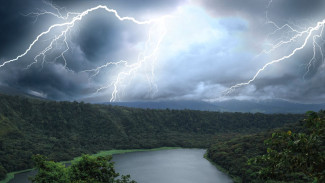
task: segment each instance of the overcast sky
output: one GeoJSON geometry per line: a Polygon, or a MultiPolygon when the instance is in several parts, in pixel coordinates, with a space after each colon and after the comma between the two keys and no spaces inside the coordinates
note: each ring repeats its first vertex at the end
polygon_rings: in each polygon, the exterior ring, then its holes
{"type": "MultiPolygon", "coordinates": [[[[258,75],[256,79],[248,85],[237,88],[230,93],[223,92],[232,86],[252,79],[256,72],[267,63],[290,54],[294,49],[301,46],[307,34],[266,54],[261,51],[268,50],[281,41],[287,41],[298,33],[286,27],[276,32],[276,26],[281,27],[286,24],[297,31],[303,31],[324,19],[325,4],[324,0],[244,0],[96,0],[55,0],[51,1],[33,0],[24,1],[18,0],[0,0],[0,64],[16,57],[24,52],[39,34],[47,30],[51,25],[71,21],[71,19],[63,20],[47,13],[38,17],[30,12],[42,13],[44,10],[65,16],[69,12],[82,12],[90,8],[103,5],[116,10],[122,17],[127,16],[142,21],[151,19],[160,20],[149,24],[139,25],[131,21],[120,21],[111,13],[100,10],[93,11],[75,24],[68,32],[66,42],[62,39],[56,41],[46,55],[38,58],[38,62],[27,69],[28,65],[34,62],[34,57],[45,49],[55,37],[59,35],[63,29],[55,29],[40,39],[25,56],[16,61],[0,67],[0,88],[8,87],[22,92],[56,100],[81,100],[93,102],[105,102],[110,100],[114,91],[114,81],[117,89],[116,101],[163,100],[205,100],[246,99],[280,99],[308,103],[325,103],[325,75],[322,54],[324,43],[320,37],[315,37],[316,53],[313,61],[313,35],[308,41],[305,47],[295,53],[292,57],[271,65],[258,75]],[[121,64],[104,67],[98,72],[84,72],[104,65],[108,62],[116,62],[126,61],[129,65],[121,64]],[[146,58],[137,68],[134,64],[139,63],[138,58],[146,58]],[[131,73],[132,74],[118,78],[119,73],[131,73]],[[63,51],[67,65],[60,56],[63,51]],[[172,15],[162,19],[158,19],[166,15],[172,15]],[[68,45],[70,49],[64,53],[68,45]]],[[[321,29],[312,34],[320,34],[321,29]]]]}

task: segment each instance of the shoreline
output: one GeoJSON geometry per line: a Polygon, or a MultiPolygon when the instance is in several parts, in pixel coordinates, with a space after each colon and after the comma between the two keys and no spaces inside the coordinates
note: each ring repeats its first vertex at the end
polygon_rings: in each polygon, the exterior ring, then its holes
{"type": "Polygon", "coordinates": [[[228,171],[219,165],[214,162],[210,159],[208,158],[207,153],[207,151],[204,155],[204,158],[207,160],[213,165],[220,171],[225,174],[235,182],[233,183],[239,183],[241,182],[241,178],[237,176],[234,176],[230,174],[229,173],[228,171]]]}
{"type": "MultiPolygon", "coordinates": [[[[121,154],[135,152],[155,151],[163,150],[180,149],[183,147],[159,147],[161,148],[145,149],[132,149],[118,150],[114,149],[110,150],[106,150],[100,151],[94,154],[89,155],[93,157],[112,155],[117,154],[121,154]]],[[[6,178],[0,181],[0,183],[7,183],[11,180],[13,179],[16,174],[28,172],[34,170],[33,168],[29,169],[12,172],[7,173],[6,178]]],[[[62,161],[59,163],[72,163],[78,161],[81,157],[82,156],[78,156],[69,161],[62,161]]]]}

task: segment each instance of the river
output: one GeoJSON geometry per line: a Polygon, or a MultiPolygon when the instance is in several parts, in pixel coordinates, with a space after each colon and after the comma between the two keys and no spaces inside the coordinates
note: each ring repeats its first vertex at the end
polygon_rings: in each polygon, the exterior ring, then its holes
{"type": "MultiPolygon", "coordinates": [[[[139,183],[232,183],[233,181],[226,175],[215,168],[210,162],[203,158],[205,150],[201,149],[173,149],[171,150],[148,151],[144,152],[135,152],[113,155],[113,160],[115,163],[115,170],[121,174],[130,174],[132,179],[137,181],[139,183]]],[[[28,177],[36,172],[26,172],[14,176],[16,177],[9,182],[11,183],[28,183],[28,177]]]]}

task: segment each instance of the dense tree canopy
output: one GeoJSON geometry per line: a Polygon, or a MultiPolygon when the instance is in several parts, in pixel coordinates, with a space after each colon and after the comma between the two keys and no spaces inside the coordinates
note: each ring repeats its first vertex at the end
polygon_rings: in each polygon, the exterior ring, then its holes
{"type": "Polygon", "coordinates": [[[266,154],[255,158],[250,161],[257,164],[262,167],[259,173],[259,177],[265,180],[270,179],[282,181],[292,181],[299,182],[297,181],[305,182],[309,181],[320,182],[325,182],[325,119],[321,116],[323,113],[318,114],[313,112],[309,112],[308,117],[304,122],[305,131],[297,134],[290,131],[273,133],[271,138],[267,139],[265,142],[267,146],[267,152],[266,154]]]}
{"type": "Polygon", "coordinates": [[[324,111],[320,111],[319,113],[309,112],[306,119],[298,123],[288,125],[279,129],[253,134],[246,135],[238,134],[234,137],[225,138],[226,136],[216,139],[214,144],[208,150],[207,154],[209,159],[221,166],[234,178],[235,182],[242,182],[246,183],[257,182],[289,182],[300,183],[307,182],[320,183],[325,182],[324,178],[325,172],[325,124],[324,111]]]}
{"type": "Polygon", "coordinates": [[[101,150],[122,149],[152,148],[168,146],[173,147],[196,147],[207,148],[212,141],[212,137],[216,135],[236,134],[240,133],[245,134],[253,133],[275,128],[302,119],[303,116],[298,114],[275,114],[227,113],[185,110],[162,110],[136,109],[121,107],[73,102],[44,101],[15,96],[10,96],[0,95],[0,172],[8,172],[32,168],[31,159],[32,154],[43,154],[56,161],[70,160],[84,153],[89,154],[97,152],[101,150]],[[1,164],[5,171],[1,170],[1,164]]]}
{"type": "Polygon", "coordinates": [[[0,180],[5,178],[7,173],[6,169],[0,164],[0,180]]]}
{"type": "Polygon", "coordinates": [[[36,155],[32,157],[35,164],[35,168],[38,172],[35,177],[31,178],[32,182],[39,183],[54,183],[52,182],[61,183],[136,183],[135,181],[131,180],[129,175],[124,176],[123,174],[119,180],[119,173],[115,173],[114,164],[115,163],[111,162],[112,156],[101,157],[103,156],[96,157],[92,157],[88,155],[83,155],[80,161],[75,162],[70,166],[66,167],[63,164],[52,161],[48,161],[46,157],[41,155],[36,155]]]}

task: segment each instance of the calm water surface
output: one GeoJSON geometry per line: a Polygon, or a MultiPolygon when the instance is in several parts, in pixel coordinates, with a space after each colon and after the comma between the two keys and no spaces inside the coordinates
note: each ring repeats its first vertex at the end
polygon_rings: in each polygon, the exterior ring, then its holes
{"type": "MultiPolygon", "coordinates": [[[[231,183],[233,182],[229,177],[218,170],[208,161],[202,157],[206,151],[202,149],[174,149],[172,150],[165,150],[142,152],[136,152],[113,155],[113,160],[115,163],[115,170],[121,174],[130,174],[132,179],[137,181],[139,183],[231,183]]],[[[29,182],[27,178],[34,172],[26,172],[28,173],[17,174],[13,180],[9,183],[25,183],[29,182]]]]}

